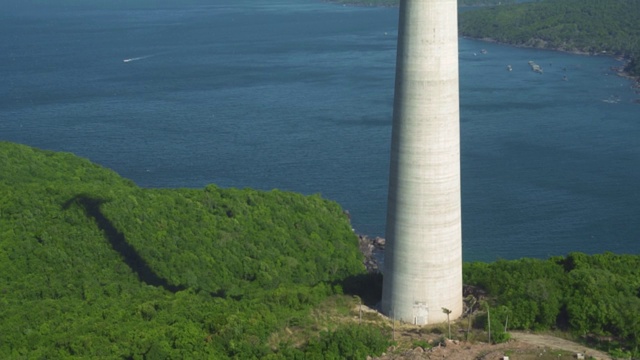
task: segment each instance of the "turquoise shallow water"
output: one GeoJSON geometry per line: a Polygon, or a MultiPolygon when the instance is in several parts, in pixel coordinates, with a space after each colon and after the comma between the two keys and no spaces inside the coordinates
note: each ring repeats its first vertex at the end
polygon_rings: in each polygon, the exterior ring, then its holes
{"type": "MultiPolygon", "coordinates": [[[[54,150],[69,151],[113,169],[144,187],[201,187],[212,182],[227,187],[277,188],[305,193],[320,193],[350,210],[355,231],[383,236],[384,230],[398,9],[346,7],[310,0],[251,1],[247,0],[192,1],[78,2],[10,1],[0,20],[0,139],[54,150]]],[[[545,257],[574,251],[640,253],[640,193],[638,189],[640,150],[640,107],[629,81],[614,75],[609,67],[620,65],[614,59],[517,48],[461,39],[460,48],[464,260],[488,260],[526,256],[545,257]],[[544,67],[543,75],[532,72],[527,61],[534,61],[544,67]]]]}

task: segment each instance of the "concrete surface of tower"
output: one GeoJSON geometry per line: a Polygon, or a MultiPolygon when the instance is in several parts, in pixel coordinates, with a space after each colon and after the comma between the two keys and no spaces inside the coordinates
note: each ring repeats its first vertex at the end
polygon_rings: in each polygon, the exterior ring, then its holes
{"type": "Polygon", "coordinates": [[[388,203],[382,310],[387,315],[399,320],[420,325],[448,321],[443,308],[451,311],[449,316],[452,320],[462,315],[462,273],[459,100],[457,13],[457,0],[401,0],[399,23],[388,203]]]}

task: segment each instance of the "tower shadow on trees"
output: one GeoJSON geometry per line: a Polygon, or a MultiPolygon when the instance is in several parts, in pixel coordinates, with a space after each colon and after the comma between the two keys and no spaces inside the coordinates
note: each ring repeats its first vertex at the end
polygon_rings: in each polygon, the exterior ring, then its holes
{"type": "Polygon", "coordinates": [[[343,292],[348,295],[357,296],[361,299],[363,304],[371,308],[375,308],[380,303],[382,296],[382,274],[378,272],[373,272],[371,273],[361,274],[350,276],[336,283],[342,286],[343,292]]]}
{"type": "Polygon", "coordinates": [[[130,244],[128,244],[125,237],[101,211],[100,206],[107,200],[99,199],[84,195],[77,195],[61,205],[64,211],[76,203],[82,208],[87,216],[95,219],[98,226],[104,233],[106,238],[109,242],[114,250],[118,252],[122,257],[124,262],[137,274],[139,280],[149,285],[162,287],[167,290],[174,293],[185,289],[185,286],[178,286],[169,284],[166,279],[159,277],[149,266],[145,261],[130,244]]]}

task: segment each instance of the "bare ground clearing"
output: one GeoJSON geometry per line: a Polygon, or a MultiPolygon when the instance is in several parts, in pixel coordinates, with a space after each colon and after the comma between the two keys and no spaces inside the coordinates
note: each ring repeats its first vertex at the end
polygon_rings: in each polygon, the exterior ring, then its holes
{"type": "Polygon", "coordinates": [[[373,359],[378,360],[403,360],[436,359],[460,360],[479,359],[477,360],[501,359],[506,356],[513,360],[527,360],[576,359],[576,353],[583,353],[586,359],[612,359],[608,355],[593,349],[588,349],[581,345],[570,341],[547,335],[523,333],[512,333],[514,339],[506,343],[491,345],[487,343],[470,343],[462,341],[446,341],[444,345],[439,346],[429,349],[418,347],[403,351],[390,348],[388,353],[373,359]]]}
{"type": "MultiPolygon", "coordinates": [[[[512,339],[506,343],[498,344],[491,344],[479,341],[469,342],[460,340],[446,340],[441,345],[428,349],[415,345],[421,342],[433,343],[444,337],[444,325],[439,334],[427,329],[405,324],[397,323],[394,337],[399,347],[392,347],[382,356],[369,359],[376,360],[397,360],[432,359],[466,360],[473,359],[500,359],[504,356],[508,356],[512,360],[526,360],[577,359],[576,353],[584,354],[586,359],[609,360],[610,356],[600,351],[588,348],[581,344],[547,334],[538,334],[523,332],[510,332],[512,339]]],[[[365,306],[354,308],[378,319],[390,320],[377,311],[365,306]]],[[[462,328],[466,328],[465,323],[457,323],[456,325],[452,324],[452,334],[456,331],[460,332],[462,328]]]]}

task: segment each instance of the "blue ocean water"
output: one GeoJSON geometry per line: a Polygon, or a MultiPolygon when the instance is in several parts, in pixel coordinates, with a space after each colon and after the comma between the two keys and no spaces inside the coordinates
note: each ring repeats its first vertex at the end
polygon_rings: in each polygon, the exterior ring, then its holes
{"type": "MultiPolygon", "coordinates": [[[[8,0],[0,21],[0,139],[47,149],[71,152],[113,169],[143,187],[201,187],[211,183],[226,187],[248,187],[322,194],[350,211],[356,232],[384,236],[398,9],[351,7],[311,0],[70,1],[8,0]]],[[[464,260],[559,256],[570,251],[640,253],[640,166],[640,108],[630,82],[609,70],[620,63],[608,57],[590,57],[510,47],[461,38],[460,49],[464,260]],[[532,72],[527,61],[534,61],[544,67],[543,75],[532,72]]]]}

